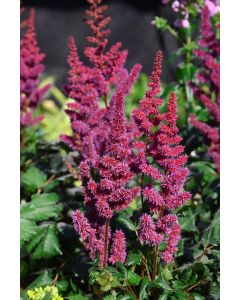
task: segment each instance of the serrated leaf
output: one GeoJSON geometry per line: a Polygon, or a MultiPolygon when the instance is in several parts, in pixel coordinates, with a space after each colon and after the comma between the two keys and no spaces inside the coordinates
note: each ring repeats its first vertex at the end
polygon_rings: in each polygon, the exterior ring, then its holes
{"type": "Polygon", "coordinates": [[[29,220],[21,217],[20,220],[20,232],[21,244],[25,243],[23,242],[25,241],[29,241],[29,240],[32,236],[36,234],[37,230],[37,228],[36,224],[33,220],[29,220]]]}
{"type": "Polygon", "coordinates": [[[38,259],[51,257],[58,254],[62,254],[57,236],[56,235],[56,226],[51,224],[49,225],[44,225],[40,227],[38,227],[37,234],[33,237],[29,243],[27,248],[29,252],[33,252],[33,256],[31,256],[35,259],[38,259]]]}
{"type": "Polygon", "coordinates": [[[27,288],[28,289],[34,289],[34,288],[46,286],[51,284],[52,282],[52,280],[48,272],[48,271],[45,270],[45,271],[36,278],[27,288]]]}
{"type": "Polygon", "coordinates": [[[33,193],[39,188],[41,188],[45,183],[47,179],[47,176],[44,174],[40,172],[40,170],[34,167],[30,167],[22,176],[22,181],[25,188],[28,192],[33,193]]]}
{"type": "Polygon", "coordinates": [[[141,280],[141,277],[137,274],[131,271],[128,271],[127,273],[127,277],[128,281],[130,284],[131,285],[138,285],[141,280]]]}
{"type": "Polygon", "coordinates": [[[46,220],[52,217],[57,217],[59,213],[61,210],[61,206],[55,204],[58,200],[58,195],[54,193],[50,193],[48,194],[33,195],[32,197],[32,201],[30,203],[22,204],[20,209],[21,211],[21,216],[27,219],[31,219],[37,221],[41,221],[46,220]]]}

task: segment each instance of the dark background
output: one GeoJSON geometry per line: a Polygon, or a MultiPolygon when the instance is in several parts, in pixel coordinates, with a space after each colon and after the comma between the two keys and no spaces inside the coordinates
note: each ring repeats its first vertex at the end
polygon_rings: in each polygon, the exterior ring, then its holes
{"type": "MultiPolygon", "coordinates": [[[[171,9],[167,5],[163,5],[160,0],[104,0],[103,3],[109,6],[105,15],[110,15],[112,19],[110,26],[112,32],[109,39],[110,45],[118,41],[123,42],[123,48],[128,49],[129,53],[127,61],[127,66],[129,70],[135,63],[141,63],[143,67],[143,72],[148,74],[152,71],[152,66],[156,51],[159,49],[163,50],[164,58],[162,80],[168,83],[172,82],[175,78],[175,66],[169,65],[169,57],[177,48],[176,39],[166,32],[160,32],[151,22],[157,15],[173,21],[175,17],[171,9]]],[[[84,11],[88,6],[85,0],[26,0],[21,2],[27,8],[32,7],[36,8],[36,27],[38,42],[41,49],[46,55],[45,61],[47,75],[53,75],[60,86],[65,83],[68,69],[67,62],[68,49],[67,45],[69,36],[74,36],[77,42],[80,56],[83,61],[82,50],[85,43],[84,37],[89,33],[87,25],[83,21],[84,15],[84,11]]]]}

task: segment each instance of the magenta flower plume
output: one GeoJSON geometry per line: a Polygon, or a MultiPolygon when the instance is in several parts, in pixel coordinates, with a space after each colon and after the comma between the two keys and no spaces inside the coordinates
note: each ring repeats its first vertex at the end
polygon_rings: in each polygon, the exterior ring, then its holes
{"type": "Polygon", "coordinates": [[[34,24],[35,18],[35,11],[32,9],[30,13],[29,19],[24,21],[21,24],[21,28],[26,30],[20,42],[20,121],[21,127],[30,126],[34,125],[42,120],[44,116],[38,116],[34,117],[33,114],[35,109],[39,103],[43,98],[49,89],[51,85],[48,84],[41,88],[38,87],[40,81],[40,77],[44,70],[44,65],[41,63],[45,56],[43,53],[41,53],[37,43],[35,28],[34,24]]]}
{"type": "MultiPolygon", "coordinates": [[[[130,144],[138,133],[135,122],[127,120],[125,116],[125,99],[137,79],[141,69],[141,65],[135,65],[129,73],[124,67],[127,52],[120,50],[122,43],[117,43],[111,47],[107,47],[110,30],[105,28],[110,21],[110,17],[104,17],[103,14],[107,7],[100,5],[102,0],[86,0],[91,4],[90,9],[86,11],[87,17],[86,21],[92,32],[92,36],[86,37],[91,46],[85,46],[84,54],[91,63],[87,66],[80,60],[74,39],[70,37],[68,63],[70,67],[68,83],[65,89],[68,95],[73,101],[68,103],[66,111],[70,119],[73,135],[71,136],[62,135],[60,139],[75,152],[72,162],[67,164],[71,174],[82,181],[82,188],[85,210],[84,216],[87,220],[90,227],[95,230],[99,246],[94,252],[99,252],[100,265],[105,267],[109,259],[109,243],[111,236],[110,220],[114,214],[128,207],[132,200],[138,196],[140,191],[138,187],[129,188],[129,184],[133,179],[135,175],[130,166],[131,149],[130,144]],[[101,235],[102,241],[98,240],[101,235]]],[[[89,240],[83,240],[83,244],[88,249],[89,240]]],[[[82,232],[78,231],[81,237],[82,232]]]]}
{"type": "Polygon", "coordinates": [[[113,113],[110,123],[110,130],[108,139],[106,145],[107,152],[103,157],[99,159],[95,167],[100,177],[97,182],[89,181],[92,185],[87,187],[86,191],[92,196],[90,201],[88,199],[88,204],[92,203],[99,217],[106,219],[110,219],[115,211],[120,211],[128,207],[131,201],[139,195],[139,188],[126,188],[127,184],[133,179],[134,174],[130,169],[128,158],[131,153],[131,151],[126,133],[127,132],[125,115],[124,110],[124,97],[122,92],[119,92],[115,99],[115,110],[111,113],[113,113]]]}
{"type": "Polygon", "coordinates": [[[74,99],[74,102],[68,102],[66,111],[70,118],[73,136],[62,135],[61,140],[67,144],[73,150],[81,153],[82,160],[86,161],[91,164],[95,163],[99,156],[99,152],[105,141],[107,132],[102,130],[105,123],[103,118],[104,110],[100,108],[99,101],[99,95],[104,92],[105,94],[107,87],[99,69],[93,69],[84,65],[80,60],[77,52],[77,48],[74,39],[70,37],[69,42],[70,53],[68,58],[68,62],[70,67],[68,85],[64,88],[70,98],[74,99]]]}
{"type": "Polygon", "coordinates": [[[203,68],[202,71],[199,71],[196,77],[198,81],[190,83],[196,97],[207,110],[211,119],[209,124],[199,121],[196,116],[190,114],[190,123],[200,131],[206,139],[209,154],[216,166],[217,171],[220,172],[220,137],[219,133],[220,111],[220,67],[219,63],[220,49],[219,40],[217,39],[211,23],[211,14],[207,5],[205,6],[202,13],[201,37],[198,43],[200,48],[194,51],[197,58],[201,60],[203,68]],[[207,85],[210,92],[208,92],[203,87],[207,85]]]}
{"type": "MultiPolygon", "coordinates": [[[[180,143],[182,139],[178,134],[177,121],[177,104],[175,94],[171,92],[170,98],[167,104],[167,109],[165,113],[160,113],[160,107],[163,103],[163,99],[159,98],[160,91],[160,79],[162,55],[160,51],[157,54],[153,70],[145,97],[140,103],[139,107],[133,113],[133,117],[138,127],[140,133],[138,137],[141,141],[134,142],[133,145],[135,156],[133,160],[132,167],[140,177],[150,177],[151,181],[147,186],[142,185],[142,196],[150,213],[157,215],[158,222],[165,218],[169,211],[177,209],[190,199],[191,194],[183,189],[185,183],[189,173],[188,169],[184,166],[188,158],[184,153],[184,148],[180,143]],[[151,166],[148,162],[150,158],[152,162],[151,166]]],[[[172,243],[171,231],[162,232],[160,227],[156,227],[151,215],[145,214],[141,217],[140,226],[140,242],[154,246],[159,245],[163,239],[163,234],[165,235],[164,239],[168,240],[172,243]]],[[[169,257],[173,258],[173,253],[177,250],[176,245],[168,251],[172,253],[169,257]]],[[[165,261],[170,262],[166,258],[165,261]]]]}
{"type": "Polygon", "coordinates": [[[99,244],[96,235],[96,229],[92,228],[87,219],[78,209],[77,211],[73,212],[72,216],[74,227],[76,231],[80,236],[82,239],[84,243],[85,248],[90,252],[90,258],[95,259],[99,244]]]}
{"type": "Polygon", "coordinates": [[[125,236],[122,230],[116,230],[114,234],[113,239],[111,250],[111,254],[109,258],[109,262],[110,262],[113,264],[120,262],[124,263],[126,259],[126,241],[125,236]]]}
{"type": "Polygon", "coordinates": [[[177,250],[177,245],[180,239],[180,236],[181,228],[178,222],[176,215],[167,214],[158,221],[156,225],[158,231],[162,232],[163,233],[165,237],[164,239],[166,243],[166,247],[164,251],[161,253],[161,257],[164,262],[167,263],[171,262],[173,258],[174,254],[178,249],[177,250]]]}
{"type": "Polygon", "coordinates": [[[149,245],[155,246],[161,243],[163,239],[163,235],[162,235],[156,231],[156,227],[153,221],[151,216],[147,214],[143,214],[141,217],[140,222],[140,233],[139,238],[142,244],[143,243],[149,245]]]}
{"type": "Polygon", "coordinates": [[[105,50],[108,44],[108,38],[107,38],[111,31],[105,28],[111,21],[111,17],[104,17],[103,13],[106,11],[107,7],[106,5],[100,6],[102,0],[86,0],[91,4],[90,9],[86,11],[87,18],[86,22],[92,32],[93,36],[88,36],[87,41],[93,45],[91,46],[86,46],[84,50],[85,55],[93,65],[96,68],[101,71],[107,84],[114,84],[118,77],[119,72],[121,72],[126,60],[127,54],[127,50],[120,50],[122,44],[119,42],[112,46],[111,46],[109,50],[105,50]]]}

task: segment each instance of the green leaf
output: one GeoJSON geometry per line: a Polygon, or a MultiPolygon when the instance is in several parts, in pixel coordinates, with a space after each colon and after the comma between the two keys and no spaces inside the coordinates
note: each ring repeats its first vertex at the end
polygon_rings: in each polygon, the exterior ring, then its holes
{"type": "Polygon", "coordinates": [[[20,271],[21,281],[28,273],[29,269],[29,265],[25,260],[21,260],[20,267],[20,271]]]}
{"type": "Polygon", "coordinates": [[[20,230],[21,244],[25,243],[23,242],[25,241],[29,241],[29,240],[32,236],[36,234],[37,230],[37,228],[36,224],[33,220],[29,220],[21,217],[20,220],[20,230]]]}
{"type": "Polygon", "coordinates": [[[163,273],[164,279],[169,280],[173,279],[172,272],[167,265],[163,268],[163,273]]]}
{"type": "Polygon", "coordinates": [[[184,210],[182,216],[179,217],[179,222],[181,226],[182,230],[184,230],[188,232],[191,232],[196,231],[195,221],[196,215],[193,214],[190,208],[185,211],[184,210]]]}
{"type": "Polygon", "coordinates": [[[117,220],[126,227],[130,230],[133,231],[137,231],[137,229],[135,225],[128,217],[122,215],[118,217],[117,220]]]}
{"type": "Polygon", "coordinates": [[[56,282],[56,286],[60,292],[62,291],[66,291],[68,287],[68,283],[67,280],[61,280],[56,282]]]}
{"type": "Polygon", "coordinates": [[[194,64],[189,63],[188,64],[184,64],[182,69],[183,71],[183,77],[185,81],[189,81],[193,80],[197,69],[196,66],[192,65],[194,64]]]}
{"type": "Polygon", "coordinates": [[[162,279],[158,279],[155,281],[158,286],[165,290],[172,291],[172,289],[166,280],[162,279]]]}
{"type": "Polygon", "coordinates": [[[220,299],[220,290],[219,283],[218,285],[215,281],[211,286],[210,290],[210,294],[213,298],[217,300],[220,299]]]}
{"type": "Polygon", "coordinates": [[[38,259],[51,257],[58,254],[62,254],[56,233],[56,226],[51,224],[49,225],[43,225],[39,227],[38,226],[37,234],[33,237],[29,243],[27,248],[29,252],[33,252],[33,256],[31,256],[35,259],[38,259]]]}
{"type": "Polygon", "coordinates": [[[128,281],[130,284],[131,285],[138,285],[141,280],[141,277],[137,274],[131,271],[128,271],[127,273],[127,277],[128,281]]]}
{"type": "Polygon", "coordinates": [[[158,300],[167,300],[169,296],[169,293],[168,292],[164,292],[164,294],[163,294],[160,296],[159,296],[158,300]]]}
{"type": "Polygon", "coordinates": [[[187,286],[186,283],[185,283],[180,280],[177,280],[173,282],[173,286],[175,290],[182,290],[187,286]]]}
{"type": "Polygon", "coordinates": [[[21,212],[21,216],[27,219],[32,219],[36,221],[41,221],[46,220],[52,217],[57,217],[59,213],[61,210],[61,206],[56,204],[59,199],[57,194],[53,193],[48,194],[33,195],[32,197],[32,201],[29,203],[21,204],[20,210],[21,212]]]}
{"type": "Polygon", "coordinates": [[[128,266],[135,266],[141,262],[141,258],[142,259],[140,254],[130,253],[129,253],[127,257],[127,259],[125,265],[128,266]]]}
{"type": "Polygon", "coordinates": [[[140,288],[139,299],[142,300],[148,299],[147,287],[150,283],[150,281],[148,277],[146,276],[142,281],[140,288]]]}
{"type": "Polygon", "coordinates": [[[192,293],[192,297],[195,297],[192,299],[197,300],[204,300],[206,299],[202,296],[198,294],[194,293],[193,295],[192,293]]]}
{"type": "Polygon", "coordinates": [[[48,286],[46,285],[51,285],[52,281],[52,280],[48,272],[48,271],[45,270],[45,271],[36,278],[27,288],[28,289],[33,289],[39,287],[48,286]]]}
{"type": "Polygon", "coordinates": [[[47,176],[44,174],[40,172],[40,170],[34,167],[32,167],[28,169],[26,173],[23,174],[22,179],[23,184],[25,188],[28,192],[33,193],[39,188],[43,187],[47,179],[47,176]]]}
{"type": "Polygon", "coordinates": [[[178,300],[189,300],[189,295],[186,293],[182,291],[178,291],[174,293],[174,296],[176,296],[178,300]]]}
{"type": "Polygon", "coordinates": [[[218,245],[220,241],[220,212],[219,209],[216,213],[212,222],[205,232],[202,239],[202,243],[204,247],[205,248],[206,248],[210,245],[218,245]]]}
{"type": "Polygon", "coordinates": [[[52,293],[50,292],[48,292],[44,297],[42,300],[52,300],[52,293]]]}

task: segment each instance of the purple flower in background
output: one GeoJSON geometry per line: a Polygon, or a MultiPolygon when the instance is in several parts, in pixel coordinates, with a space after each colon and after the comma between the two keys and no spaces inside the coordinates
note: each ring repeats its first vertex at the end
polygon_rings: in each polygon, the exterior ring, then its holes
{"type": "MultiPolygon", "coordinates": [[[[183,0],[176,0],[172,1],[168,0],[162,0],[163,5],[164,4],[169,4],[170,2],[172,10],[178,15],[178,16],[174,23],[174,26],[182,28],[189,28],[190,26],[189,18],[189,14],[191,11],[188,6],[190,5],[188,4],[192,4],[191,1],[183,0]]],[[[216,14],[220,11],[220,7],[219,2],[218,0],[205,0],[205,2],[204,6],[208,7],[211,16],[212,16],[216,14]]],[[[201,13],[202,9],[202,8],[198,2],[199,1],[192,1],[194,4],[195,9],[197,13],[201,13]]]]}
{"type": "Polygon", "coordinates": [[[194,51],[195,56],[200,59],[203,68],[199,71],[196,76],[197,81],[189,83],[191,86],[196,97],[205,107],[211,118],[211,123],[209,124],[199,121],[195,115],[190,115],[190,123],[198,129],[205,137],[208,147],[208,152],[215,164],[218,172],[220,172],[220,136],[219,132],[220,112],[220,66],[219,62],[220,54],[220,45],[213,27],[211,23],[211,14],[207,5],[205,6],[202,12],[201,31],[201,37],[198,42],[199,48],[194,51]],[[209,87],[209,92],[203,89],[204,84],[209,87]],[[211,100],[215,97],[215,101],[211,100]]]}
{"type": "Polygon", "coordinates": [[[210,14],[210,16],[214,16],[216,14],[220,11],[220,8],[219,1],[217,1],[205,0],[205,5],[208,9],[210,14]]]}
{"type": "Polygon", "coordinates": [[[189,20],[187,19],[177,19],[174,24],[176,27],[189,28],[190,26],[189,20]]]}
{"type": "Polygon", "coordinates": [[[20,42],[20,120],[21,128],[28,126],[32,126],[39,122],[43,119],[43,116],[33,116],[34,111],[39,103],[43,98],[51,86],[52,85],[48,84],[40,88],[38,86],[40,82],[40,77],[44,70],[44,65],[41,63],[45,56],[43,53],[41,53],[37,43],[35,28],[34,21],[35,23],[35,13],[34,9],[31,9],[29,19],[21,23],[21,28],[26,30],[20,42]]]}

